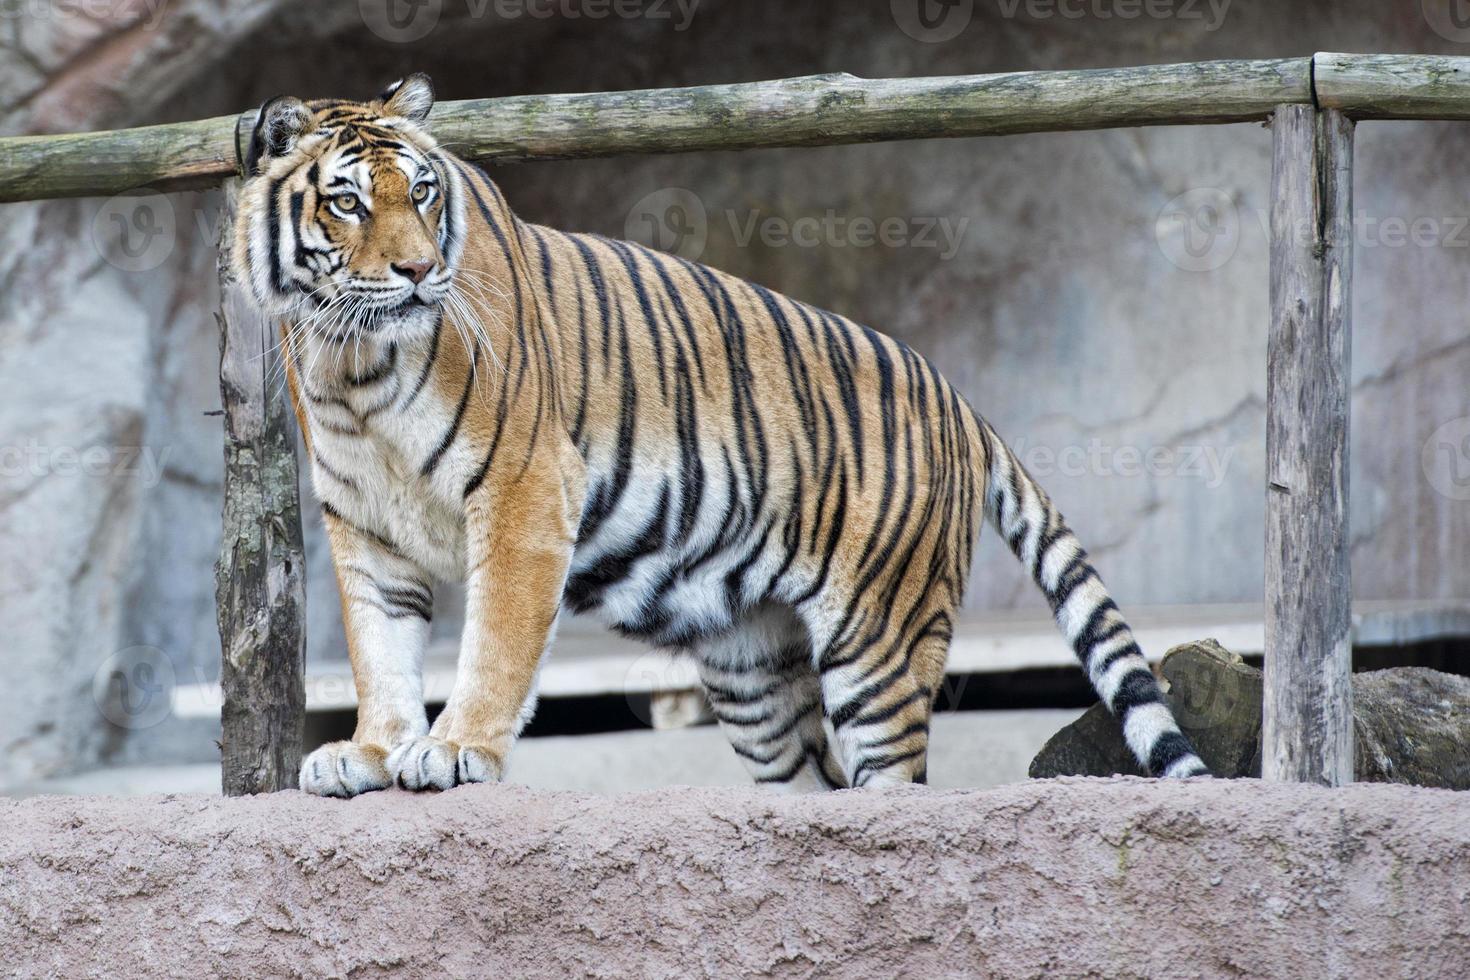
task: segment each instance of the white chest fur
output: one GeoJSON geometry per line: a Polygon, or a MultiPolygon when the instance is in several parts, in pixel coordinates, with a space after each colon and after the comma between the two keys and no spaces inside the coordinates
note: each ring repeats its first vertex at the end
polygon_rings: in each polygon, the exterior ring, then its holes
{"type": "Polygon", "coordinates": [[[465,463],[456,453],[441,454],[433,468],[426,466],[454,423],[455,411],[423,372],[428,351],[388,344],[364,345],[347,356],[356,369],[321,368],[307,373],[302,392],[311,439],[313,485],[318,498],[358,529],[383,538],[439,579],[458,580],[463,576],[464,554],[462,480],[457,478],[465,463]]]}

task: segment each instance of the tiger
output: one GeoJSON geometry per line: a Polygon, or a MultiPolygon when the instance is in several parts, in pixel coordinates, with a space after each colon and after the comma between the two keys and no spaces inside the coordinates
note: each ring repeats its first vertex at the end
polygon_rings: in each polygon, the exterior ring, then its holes
{"type": "Polygon", "coordinates": [[[302,791],[343,798],[396,786],[415,791],[502,780],[512,747],[534,711],[537,676],[563,612],[592,615],[614,631],[690,657],[716,720],[754,782],[790,792],[925,784],[930,725],[982,521],[992,525],[1040,588],[1097,694],[1118,719],[1127,745],[1150,775],[1180,779],[1209,773],[1175,719],[1129,626],[1058,509],[995,430],[922,355],[878,331],[715,269],[631,242],[557,230],[519,219],[487,172],[436,143],[426,124],[435,99],[430,78],[414,73],[368,101],[274,97],[259,108],[245,158],[228,265],[268,322],[279,324],[281,360],[335,569],[359,711],[353,738],[316,747],[301,763],[302,791]],[[464,619],[454,682],[442,711],[429,725],[421,676],[436,583],[464,583],[464,619]]]}

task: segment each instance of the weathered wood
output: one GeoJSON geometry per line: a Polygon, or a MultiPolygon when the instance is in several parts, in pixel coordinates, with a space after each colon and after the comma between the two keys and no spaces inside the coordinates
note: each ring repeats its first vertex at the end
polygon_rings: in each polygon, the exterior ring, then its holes
{"type": "Polygon", "coordinates": [[[1278,102],[1310,102],[1310,58],[1264,61],[1225,61],[1110,69],[902,79],[863,79],[842,73],[768,82],[632,92],[518,97],[450,103],[436,108],[429,121],[436,136],[472,159],[503,161],[570,158],[623,154],[824,145],[942,137],[946,138],[1166,124],[1238,122],[1265,119],[1278,102]]]}
{"type": "Polygon", "coordinates": [[[203,120],[119,130],[72,134],[0,138],[0,202],[69,197],[102,196],[146,189],[172,191],[214,186],[236,173],[235,115],[203,120]]]}
{"type": "Polygon", "coordinates": [[[222,784],[225,795],[243,795],[292,788],[298,783],[305,718],[304,655],[305,606],[303,545],[294,439],[295,422],[281,378],[276,336],[268,319],[259,313],[246,287],[234,280],[228,265],[237,181],[230,181],[222,211],[219,268],[221,307],[220,369],[225,438],[225,492],[221,548],[215,571],[217,613],[222,649],[222,784]]]}
{"type": "Polygon", "coordinates": [[[1323,53],[1315,57],[1315,84],[1319,105],[1340,110],[1355,119],[1419,119],[1470,120],[1470,57],[1450,56],[1347,54],[1323,53]]]}
{"type": "Polygon", "coordinates": [[[1265,779],[1342,785],[1352,780],[1351,643],[1351,584],[1348,541],[1348,435],[1350,395],[1353,122],[1337,110],[1318,112],[1309,106],[1283,105],[1274,117],[1274,138],[1270,304],[1272,317],[1268,341],[1265,696],[1263,715],[1263,772],[1265,779]]]}
{"type": "MultiPolygon", "coordinates": [[[[430,130],[456,153],[471,160],[502,162],[786,146],[816,146],[919,138],[960,137],[1150,125],[1242,122],[1265,119],[1277,103],[1311,103],[1311,58],[1229,61],[1092,70],[870,80],[839,74],[740,84],[606,93],[529,96],[439,103],[430,118],[430,130]]],[[[239,116],[113,132],[0,139],[0,201],[113,194],[140,188],[174,190],[216,182],[236,172],[236,139],[244,146],[254,122],[254,110],[239,116]]]]}
{"type": "MultiPolygon", "coordinates": [[[[1358,119],[1470,119],[1470,57],[1321,53],[1312,58],[1215,62],[1073,71],[868,80],[840,74],[741,84],[606,93],[527,96],[440,103],[430,120],[436,135],[468,159],[501,162],[765,147],[830,145],[916,138],[960,137],[1150,125],[1225,123],[1263,119],[1276,104],[1319,104],[1358,119]]],[[[180,190],[214,185],[235,173],[237,129],[247,138],[254,111],[234,116],[116,131],[0,138],[0,202],[114,194],[140,189],[180,190]]]]}

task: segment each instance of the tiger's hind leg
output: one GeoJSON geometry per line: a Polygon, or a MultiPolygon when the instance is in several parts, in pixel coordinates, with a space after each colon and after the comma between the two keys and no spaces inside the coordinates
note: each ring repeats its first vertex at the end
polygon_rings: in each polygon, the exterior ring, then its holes
{"type": "Polygon", "coordinates": [[[790,792],[805,792],[841,788],[846,785],[840,767],[831,752],[824,722],[820,681],[812,665],[804,627],[787,610],[767,609],[756,611],[727,634],[702,642],[697,652],[701,680],[711,706],[730,744],[756,782],[790,792]]]}
{"type": "Polygon", "coordinates": [[[927,782],[927,752],[933,704],[942,679],[951,636],[952,617],[947,609],[931,609],[925,614],[898,616],[872,608],[856,615],[854,622],[826,645],[817,662],[825,714],[834,732],[834,747],[849,785],[856,787],[883,787],[927,782]]]}

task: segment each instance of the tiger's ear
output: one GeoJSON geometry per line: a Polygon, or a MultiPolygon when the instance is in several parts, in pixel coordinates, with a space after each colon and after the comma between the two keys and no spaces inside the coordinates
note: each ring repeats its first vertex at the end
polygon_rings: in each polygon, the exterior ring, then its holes
{"type": "Polygon", "coordinates": [[[383,105],[384,114],[406,118],[416,123],[421,122],[427,117],[434,104],[434,90],[430,79],[425,73],[414,73],[391,84],[377,97],[383,105]]]}
{"type": "Polygon", "coordinates": [[[280,156],[288,152],[313,123],[312,113],[301,99],[287,96],[277,96],[264,103],[258,112],[246,159],[246,172],[252,176],[260,174],[262,161],[267,158],[280,156]]]}

